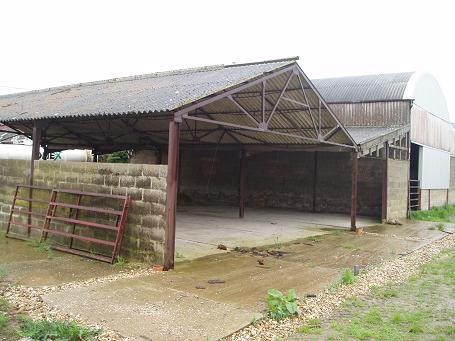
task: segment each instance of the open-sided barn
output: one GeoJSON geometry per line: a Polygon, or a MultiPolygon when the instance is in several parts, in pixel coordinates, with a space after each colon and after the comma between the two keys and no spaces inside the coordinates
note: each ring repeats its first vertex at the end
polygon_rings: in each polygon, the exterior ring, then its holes
{"type": "MultiPolygon", "coordinates": [[[[310,81],[294,58],[254,63],[216,66],[159,73],[45,89],[0,97],[0,122],[19,133],[30,136],[34,141],[30,168],[18,163],[2,162],[2,220],[8,216],[12,187],[17,182],[131,195],[133,202],[126,232],[125,248],[154,259],[164,259],[165,269],[173,268],[177,227],[189,221],[191,212],[202,221],[201,206],[214,208],[209,215],[221,217],[232,214],[226,207],[238,206],[240,218],[248,214],[248,208],[270,210],[279,208],[304,212],[345,214],[352,229],[359,227],[357,215],[389,220],[405,218],[410,205],[421,208],[449,201],[451,197],[449,178],[454,131],[447,121],[448,114],[443,105],[444,99],[433,78],[408,73],[310,81]],[[44,159],[50,152],[73,148],[88,148],[99,154],[128,149],[153,151],[152,165],[66,164],[40,160],[39,146],[44,148],[44,159]],[[436,160],[444,164],[444,178],[436,176],[431,165],[436,160]],[[184,221],[177,219],[181,211],[185,217],[184,221]]],[[[200,224],[206,227],[198,233],[223,236],[223,229],[210,228],[210,223],[200,224]]]]}

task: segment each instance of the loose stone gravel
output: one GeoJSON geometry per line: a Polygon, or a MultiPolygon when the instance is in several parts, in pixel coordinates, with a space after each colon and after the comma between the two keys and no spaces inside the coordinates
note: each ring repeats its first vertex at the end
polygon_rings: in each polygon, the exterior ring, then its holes
{"type": "Polygon", "coordinates": [[[418,273],[420,267],[439,254],[442,250],[455,247],[455,235],[450,235],[424,246],[406,255],[384,262],[366,273],[359,275],[356,283],[351,285],[344,285],[340,287],[338,291],[334,293],[328,290],[319,294],[314,298],[308,298],[299,302],[300,316],[289,318],[279,321],[266,318],[256,322],[223,339],[226,341],[244,341],[242,340],[255,341],[273,340],[280,338],[288,337],[296,333],[298,328],[307,321],[311,319],[321,318],[325,318],[329,316],[341,306],[344,301],[350,297],[368,294],[373,286],[385,286],[388,282],[401,283],[405,281],[411,276],[418,273]]]}
{"type": "Polygon", "coordinates": [[[4,298],[15,308],[19,314],[25,314],[34,320],[48,319],[51,320],[65,320],[70,319],[75,321],[81,325],[98,329],[102,329],[102,333],[97,338],[97,340],[104,341],[118,341],[116,340],[127,341],[131,339],[123,337],[117,333],[106,328],[100,325],[90,325],[84,322],[78,315],[74,315],[63,313],[57,309],[47,304],[43,301],[42,297],[48,293],[62,291],[91,285],[95,283],[107,283],[116,281],[121,279],[136,278],[144,276],[155,275],[162,273],[149,269],[141,269],[137,270],[125,271],[109,276],[91,279],[79,282],[72,282],[57,286],[47,286],[36,288],[21,286],[10,285],[6,283],[0,287],[0,297],[4,298]]]}

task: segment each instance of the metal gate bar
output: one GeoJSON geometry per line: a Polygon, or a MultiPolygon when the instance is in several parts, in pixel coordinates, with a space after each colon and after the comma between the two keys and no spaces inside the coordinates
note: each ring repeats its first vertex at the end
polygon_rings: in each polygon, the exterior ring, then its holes
{"type": "Polygon", "coordinates": [[[52,192],[48,212],[41,230],[41,241],[47,240],[48,234],[69,238],[70,241],[68,246],[60,245],[53,246],[54,249],[70,253],[111,263],[113,263],[116,258],[119,254],[122,243],[127,216],[130,204],[130,196],[104,194],[69,190],[54,189],[52,192]],[[82,197],[94,197],[108,199],[115,199],[121,201],[122,211],[108,208],[87,206],[81,205],[82,197]],[[116,231],[115,240],[108,240],[96,238],[76,233],[76,226],[84,226],[93,229],[98,229],[116,231]],[[116,216],[116,221],[115,225],[104,224],[86,220],[79,218],[79,213],[83,211],[99,213],[116,216]],[[110,256],[95,253],[79,249],[73,247],[73,242],[77,240],[113,248],[110,256]],[[62,202],[57,200],[58,194],[66,194],[77,197],[77,204],[62,202]],[[59,222],[72,226],[71,232],[58,230],[50,223],[59,222]],[[70,209],[69,217],[64,217],[56,216],[57,207],[70,209]],[[76,210],[76,214],[75,218],[71,218],[72,214],[72,210],[76,210]]]}
{"type": "Polygon", "coordinates": [[[29,189],[29,193],[33,193],[34,190],[45,191],[49,192],[49,197],[53,189],[47,187],[37,186],[21,185],[17,185],[16,188],[11,208],[6,232],[6,237],[23,240],[31,240],[30,235],[32,230],[41,231],[42,227],[35,225],[31,223],[25,223],[13,220],[13,214],[25,215],[28,217],[27,221],[30,222],[32,217],[38,217],[44,220],[47,214],[33,212],[32,207],[33,203],[39,203],[47,205],[49,204],[49,200],[47,201],[39,199],[33,199],[33,195],[27,198],[23,198],[18,195],[20,189],[29,189]],[[26,229],[26,233],[22,234],[11,231],[11,225],[26,229]],[[17,201],[23,201],[30,202],[26,210],[20,209],[17,205],[17,201]]]}

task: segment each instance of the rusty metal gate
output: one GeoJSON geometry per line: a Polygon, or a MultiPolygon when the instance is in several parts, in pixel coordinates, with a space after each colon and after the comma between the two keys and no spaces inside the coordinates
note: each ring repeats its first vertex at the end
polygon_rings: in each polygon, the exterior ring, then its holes
{"type": "Polygon", "coordinates": [[[40,232],[40,242],[45,242],[50,234],[54,237],[51,245],[53,249],[107,262],[112,263],[119,254],[123,239],[126,221],[130,203],[130,196],[106,194],[33,186],[27,186],[17,185],[7,229],[7,237],[25,240],[31,240],[31,231],[40,232]],[[33,199],[33,191],[45,191],[47,200],[40,199],[33,199]],[[28,224],[13,219],[14,214],[24,214],[28,216],[28,224]],[[46,212],[33,212],[33,202],[46,207],[46,212]],[[28,211],[24,210],[16,204],[22,201],[30,203],[28,211]],[[26,230],[26,234],[11,231],[11,226],[17,226],[26,230]],[[17,196],[22,188],[29,189],[29,197],[17,196]],[[42,224],[32,224],[32,217],[36,217],[42,220],[42,224]],[[107,201],[113,205],[106,207],[107,201]],[[91,248],[94,244],[98,249],[91,248]],[[88,202],[83,205],[83,201],[88,202]]]}

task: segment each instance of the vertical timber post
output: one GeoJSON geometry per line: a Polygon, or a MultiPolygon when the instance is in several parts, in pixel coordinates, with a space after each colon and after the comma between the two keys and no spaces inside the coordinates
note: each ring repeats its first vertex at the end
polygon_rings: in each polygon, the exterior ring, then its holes
{"type": "Polygon", "coordinates": [[[350,230],[352,231],[356,231],[356,226],[357,206],[357,193],[358,171],[358,153],[356,152],[352,152],[351,155],[351,226],[350,230]]]}
{"type": "Polygon", "coordinates": [[[164,249],[164,265],[163,267],[166,271],[174,268],[175,241],[176,217],[177,196],[178,174],[178,163],[179,159],[178,155],[179,151],[180,123],[173,120],[169,124],[168,162],[167,187],[166,212],[165,246],[164,249]]]}
{"type": "Polygon", "coordinates": [[[245,163],[246,155],[245,150],[242,149],[240,153],[239,177],[239,218],[244,218],[245,204],[245,163]]]}
{"type": "MultiPolygon", "coordinates": [[[[40,150],[42,131],[40,122],[35,121],[32,132],[32,150],[30,164],[30,172],[29,185],[33,187],[34,181],[34,161],[39,159],[40,155],[40,150]]],[[[29,190],[29,196],[28,211],[32,212],[33,208],[31,199],[33,198],[33,190],[31,187],[29,190]]],[[[32,223],[32,216],[29,212],[28,217],[28,228],[27,233],[29,237],[31,230],[30,226],[32,223]]]]}

